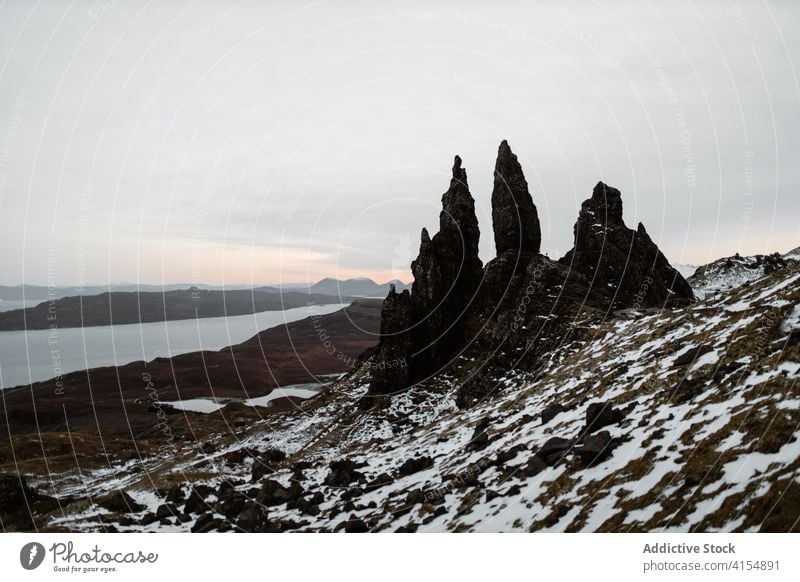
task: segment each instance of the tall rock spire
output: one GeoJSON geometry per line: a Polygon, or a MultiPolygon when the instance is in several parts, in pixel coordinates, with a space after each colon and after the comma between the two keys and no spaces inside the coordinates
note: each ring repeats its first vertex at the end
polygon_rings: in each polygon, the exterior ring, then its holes
{"type": "Polygon", "coordinates": [[[541,242],[541,232],[537,210],[528,189],[528,185],[516,156],[512,151],[505,139],[499,147],[495,168],[492,196],[492,218],[496,250],[498,257],[506,252],[522,253],[532,255],[539,254],[541,242]]]}
{"type": "Polygon", "coordinates": [[[401,363],[408,368],[401,371],[378,368],[374,370],[370,394],[385,394],[399,390],[434,373],[447,364],[456,352],[467,343],[466,321],[481,282],[483,266],[478,254],[480,233],[473,198],[468,187],[467,176],[460,157],[456,155],[449,187],[442,197],[439,232],[430,238],[427,229],[422,229],[419,256],[410,265],[414,276],[411,294],[407,298],[391,292],[384,305],[382,315],[382,337],[378,347],[376,360],[383,362],[401,363]]]}
{"type": "Polygon", "coordinates": [[[480,233],[473,198],[468,188],[466,171],[462,166],[461,158],[456,155],[449,188],[442,196],[442,209],[439,220],[440,224],[439,232],[430,240],[425,229],[423,232],[419,255],[411,266],[415,279],[411,291],[417,298],[417,303],[431,311],[442,301],[461,304],[468,301],[467,295],[471,296],[479,284],[482,273],[482,263],[478,255],[480,233]]]}

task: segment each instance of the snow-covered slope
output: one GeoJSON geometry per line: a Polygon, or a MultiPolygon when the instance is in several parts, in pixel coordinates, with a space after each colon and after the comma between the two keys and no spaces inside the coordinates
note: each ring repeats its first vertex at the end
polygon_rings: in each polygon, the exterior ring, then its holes
{"type": "Polygon", "coordinates": [[[169,531],[243,530],[248,531],[591,531],[797,531],[800,514],[800,323],[800,264],[794,263],[749,285],[682,310],[631,312],[595,327],[593,340],[561,348],[537,374],[509,372],[495,379],[506,386],[497,396],[468,411],[456,409],[453,396],[464,372],[479,363],[465,357],[450,373],[383,401],[367,412],[356,407],[370,382],[368,364],[293,411],[272,415],[208,442],[187,444],[175,458],[130,462],[96,472],[55,476],[53,493],[78,499],[50,516],[49,526],[76,530],[169,531]],[[141,507],[132,512],[103,509],[95,502],[122,489],[141,507]]]}
{"type": "Polygon", "coordinates": [[[738,254],[732,257],[723,258],[698,268],[688,280],[697,298],[702,299],[716,296],[761,278],[786,265],[786,259],[777,253],[770,255],[758,255],[742,257],[738,254]]]}

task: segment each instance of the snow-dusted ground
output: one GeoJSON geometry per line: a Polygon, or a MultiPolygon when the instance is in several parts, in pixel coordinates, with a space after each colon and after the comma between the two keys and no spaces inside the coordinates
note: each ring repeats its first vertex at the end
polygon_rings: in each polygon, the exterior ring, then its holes
{"type": "MultiPolygon", "coordinates": [[[[698,268],[687,278],[698,299],[713,298],[738,288],[745,284],[761,279],[770,272],[770,267],[775,265],[775,259],[761,255],[741,257],[737,255],[733,257],[724,258],[698,268]]],[[[785,260],[793,261],[791,253],[790,253],[781,258],[785,260]]]]}
{"type": "MultiPolygon", "coordinates": [[[[356,404],[365,393],[370,379],[367,366],[337,382],[297,410],[269,416],[235,435],[221,435],[207,455],[191,445],[174,459],[152,459],[144,463],[81,476],[80,488],[95,495],[122,488],[146,507],[118,530],[189,531],[198,520],[195,513],[184,524],[173,518],[143,526],[136,521],[164,502],[152,492],[154,482],[183,483],[186,489],[201,482],[216,488],[227,481],[251,501],[257,498],[262,481],[250,482],[254,460],[231,461],[231,452],[278,449],[289,455],[269,477],[287,487],[295,480],[309,495],[320,492],[323,499],[314,513],[284,503],[268,507],[269,520],[289,523],[301,531],[335,530],[344,520],[361,521],[371,530],[462,531],[750,531],[789,528],[800,513],[797,496],[800,491],[800,347],[789,335],[798,328],[800,265],[795,265],[743,287],[683,309],[653,313],[630,313],[595,327],[593,341],[556,352],[537,374],[509,371],[495,379],[504,388],[497,396],[469,410],[457,410],[453,396],[461,381],[445,373],[364,413],[356,404]],[[590,404],[610,401],[623,418],[604,428],[614,440],[610,456],[590,467],[570,447],[562,461],[546,466],[536,465],[542,446],[554,436],[574,440],[582,433],[590,404]],[[324,484],[331,461],[354,460],[363,479],[338,488],[324,484]],[[413,473],[401,475],[399,469],[407,459],[431,458],[413,473]],[[477,448],[470,445],[477,424],[484,422],[488,442],[477,448]],[[542,411],[557,404],[562,410],[543,423],[542,411]],[[308,464],[299,478],[293,468],[298,461],[308,464]],[[385,485],[372,481],[381,473],[391,477],[385,485]]],[[[107,517],[99,507],[82,505],[54,519],[53,524],[80,530],[96,529],[107,517]]],[[[213,493],[205,501],[221,522],[236,526],[237,516],[222,518],[213,493]]],[[[63,488],[78,482],[62,476],[63,488]]]]}
{"type": "Polygon", "coordinates": [[[243,400],[230,398],[199,398],[167,402],[162,403],[169,405],[178,410],[183,410],[191,412],[208,413],[219,410],[231,402],[239,402],[248,406],[267,406],[276,399],[292,397],[302,399],[307,399],[317,395],[324,385],[317,383],[308,383],[277,387],[267,395],[243,400]]]}

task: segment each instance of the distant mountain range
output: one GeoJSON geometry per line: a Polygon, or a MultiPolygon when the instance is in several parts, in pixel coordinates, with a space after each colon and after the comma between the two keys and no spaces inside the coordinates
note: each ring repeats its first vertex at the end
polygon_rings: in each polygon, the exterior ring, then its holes
{"type": "Polygon", "coordinates": [[[127,283],[79,287],[52,287],[33,285],[0,286],[0,300],[18,301],[23,300],[33,301],[58,299],[75,296],[89,296],[112,292],[146,292],[159,293],[197,288],[203,290],[231,291],[236,290],[253,290],[265,293],[277,293],[289,291],[300,291],[312,293],[348,297],[385,297],[388,293],[390,284],[394,282],[399,292],[411,286],[399,281],[391,281],[380,285],[369,278],[358,278],[343,280],[332,278],[325,278],[312,285],[297,283],[269,286],[255,286],[243,284],[223,285],[212,285],[181,283],[159,285],[127,283]]]}
{"type": "Polygon", "coordinates": [[[308,288],[310,293],[329,295],[335,295],[378,298],[385,298],[389,291],[392,284],[394,284],[397,291],[400,292],[405,289],[410,289],[410,285],[397,280],[394,280],[383,284],[379,284],[372,280],[367,278],[358,278],[343,280],[332,278],[325,278],[314,284],[308,288]]]}

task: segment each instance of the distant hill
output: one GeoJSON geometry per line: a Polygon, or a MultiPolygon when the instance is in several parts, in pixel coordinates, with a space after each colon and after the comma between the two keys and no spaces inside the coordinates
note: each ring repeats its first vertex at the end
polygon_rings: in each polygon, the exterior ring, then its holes
{"type": "Polygon", "coordinates": [[[335,296],[384,298],[388,293],[390,284],[395,283],[398,292],[411,286],[395,279],[381,285],[368,278],[358,278],[343,280],[332,278],[325,278],[314,284],[294,283],[276,286],[266,285],[258,285],[254,286],[245,284],[219,285],[180,283],[158,285],[154,284],[145,284],[125,283],[79,287],[66,287],[60,286],[51,288],[39,285],[24,285],[8,286],[0,285],[0,300],[15,301],[26,300],[30,301],[59,299],[67,297],[100,295],[104,293],[127,292],[144,292],[161,293],[195,288],[203,290],[220,291],[250,290],[265,293],[278,293],[287,291],[308,292],[335,296]]]}
{"type": "Polygon", "coordinates": [[[368,278],[358,278],[343,280],[332,278],[325,278],[314,284],[309,287],[309,292],[319,294],[339,296],[337,295],[360,297],[385,298],[388,293],[391,283],[395,285],[398,292],[411,287],[397,279],[383,284],[379,284],[368,278]]]}
{"type": "MultiPolygon", "coordinates": [[[[20,285],[10,286],[0,285],[0,300],[18,301],[25,300],[33,301],[40,300],[60,299],[65,297],[98,295],[103,293],[116,292],[147,292],[160,293],[178,290],[187,290],[193,287],[205,290],[247,290],[252,286],[240,284],[222,286],[185,283],[166,284],[160,285],[150,284],[121,283],[108,285],[96,285],[80,287],[72,286],[59,286],[51,288],[39,285],[20,285]]],[[[281,291],[277,287],[258,286],[257,291],[277,293],[281,291]]]]}
{"type": "Polygon", "coordinates": [[[209,290],[195,288],[162,292],[116,292],[85,296],[76,296],[44,301],[34,307],[9,311],[0,313],[0,331],[47,329],[53,324],[61,328],[130,324],[213,317],[244,315],[266,311],[275,311],[315,304],[348,303],[352,298],[336,295],[325,295],[295,291],[209,290]]]}

